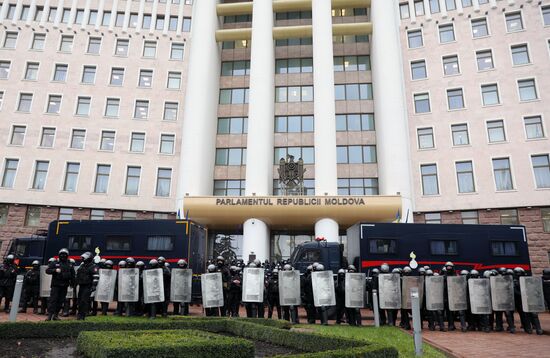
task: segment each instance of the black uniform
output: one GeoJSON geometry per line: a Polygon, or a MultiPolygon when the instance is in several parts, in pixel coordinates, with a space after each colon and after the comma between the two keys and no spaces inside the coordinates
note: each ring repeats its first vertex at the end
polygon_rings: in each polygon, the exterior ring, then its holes
{"type": "Polygon", "coordinates": [[[59,260],[49,264],[46,273],[52,276],[50,296],[48,302],[48,320],[52,319],[57,320],[58,318],[58,314],[61,309],[67,293],[68,287],[74,284],[75,275],[73,267],[66,256],[60,256],[59,260]]]}
{"type": "Polygon", "coordinates": [[[272,318],[274,307],[276,310],[278,319],[282,318],[280,302],[279,297],[279,285],[278,276],[275,272],[267,281],[267,291],[268,313],[268,318],[272,318]]]}
{"type": "Polygon", "coordinates": [[[228,294],[229,315],[232,317],[239,317],[239,313],[240,303],[242,295],[242,278],[239,272],[233,272],[231,278],[228,294]]]}
{"type": "Polygon", "coordinates": [[[40,298],[40,265],[35,265],[28,271],[26,273],[24,277],[24,295],[22,309],[23,312],[26,312],[29,301],[33,302],[32,303],[33,309],[33,313],[36,314],[38,313],[38,302],[40,298]]]}
{"type": "Polygon", "coordinates": [[[17,273],[17,267],[12,260],[6,259],[2,265],[0,265],[0,304],[3,297],[5,301],[4,311],[9,313],[10,303],[12,299],[16,281],[17,273]]]}
{"type": "Polygon", "coordinates": [[[303,287],[301,291],[302,293],[302,302],[306,311],[307,316],[307,320],[309,324],[315,324],[316,318],[316,310],[314,304],[313,289],[312,284],[311,273],[307,272],[305,276],[303,276],[303,287]]]}
{"type": "Polygon", "coordinates": [[[345,303],[345,273],[338,273],[335,286],[336,310],[336,324],[342,324],[343,320],[344,313],[346,312],[345,303]]]}
{"type": "Polygon", "coordinates": [[[543,291],[547,309],[549,309],[550,311],[550,268],[548,268],[543,270],[543,291]]]}
{"type": "Polygon", "coordinates": [[[84,320],[90,309],[90,298],[94,281],[94,277],[98,275],[98,270],[96,266],[91,259],[89,259],[84,261],[77,270],[76,275],[76,283],[78,286],[78,318],[76,318],[80,320],[84,320]]]}

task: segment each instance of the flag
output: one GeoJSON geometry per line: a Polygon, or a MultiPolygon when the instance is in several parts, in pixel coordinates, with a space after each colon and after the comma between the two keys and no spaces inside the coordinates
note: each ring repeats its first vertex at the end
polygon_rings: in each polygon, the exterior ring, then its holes
{"type": "Polygon", "coordinates": [[[401,216],[399,208],[396,214],[395,221],[394,219],[393,223],[400,223],[401,220],[401,216]]]}
{"type": "Polygon", "coordinates": [[[177,218],[178,220],[182,218],[181,217],[180,209],[178,209],[177,214],[177,218]]]}

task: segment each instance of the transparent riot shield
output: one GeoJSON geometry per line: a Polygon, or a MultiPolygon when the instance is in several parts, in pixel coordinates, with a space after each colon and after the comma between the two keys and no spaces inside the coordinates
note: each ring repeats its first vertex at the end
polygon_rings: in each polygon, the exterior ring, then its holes
{"type": "Polygon", "coordinates": [[[264,288],[264,268],[245,268],[243,271],[242,302],[263,302],[264,288]]]}
{"type": "Polygon", "coordinates": [[[209,308],[220,307],[224,306],[222,276],[220,272],[214,273],[206,273],[201,275],[201,285],[203,308],[209,308]]]}
{"type": "Polygon", "coordinates": [[[46,274],[46,269],[49,267],[46,265],[44,265],[40,267],[40,297],[50,297],[51,287],[52,276],[48,274],[46,274]]]}
{"type": "Polygon", "coordinates": [[[143,271],[143,280],[144,302],[146,304],[164,302],[165,299],[164,295],[164,291],[163,270],[160,268],[156,269],[151,269],[143,271]]]}
{"type": "Polygon", "coordinates": [[[95,301],[108,303],[113,301],[114,297],[115,285],[116,281],[117,271],[109,269],[99,269],[99,279],[96,290],[95,301]]]}
{"type": "Polygon", "coordinates": [[[399,274],[387,273],[389,274],[381,274],[378,276],[379,288],[379,305],[381,309],[400,309],[402,305],[401,300],[401,280],[399,274]]]}
{"type": "Polygon", "coordinates": [[[296,270],[290,271],[279,271],[279,297],[281,306],[297,306],[301,305],[300,278],[300,272],[296,270]]]}
{"type": "Polygon", "coordinates": [[[447,278],[448,295],[448,299],[449,307],[450,311],[463,311],[467,310],[468,306],[467,287],[467,280],[465,276],[451,276],[447,278]]]}
{"type": "Polygon", "coordinates": [[[137,302],[139,299],[139,268],[121,268],[118,272],[119,279],[118,280],[118,302],[137,302]]]}
{"type": "Polygon", "coordinates": [[[319,271],[317,272],[312,272],[311,276],[312,280],[312,284],[314,300],[314,306],[317,307],[328,306],[332,306],[336,305],[335,294],[334,282],[333,275],[332,271],[319,271]]]}
{"type": "Polygon", "coordinates": [[[490,280],[486,279],[468,279],[468,285],[470,302],[471,312],[474,314],[492,314],[491,294],[490,285],[490,280]]]}
{"type": "Polygon", "coordinates": [[[191,302],[192,286],[192,269],[184,269],[174,268],[171,272],[171,291],[170,300],[173,302],[191,302]]]}
{"type": "Polygon", "coordinates": [[[414,287],[418,288],[420,303],[423,299],[424,283],[424,277],[418,276],[406,276],[402,278],[402,309],[412,309],[412,305],[410,293],[410,289],[414,287]]]}
{"type": "Polygon", "coordinates": [[[490,282],[492,305],[492,309],[495,311],[515,311],[515,305],[513,281],[512,276],[494,276],[490,278],[490,282]]]}
{"type": "Polygon", "coordinates": [[[366,279],[366,275],[363,273],[346,273],[345,278],[345,307],[350,308],[363,308],[364,306],[365,291],[366,279]]]}
{"type": "Polygon", "coordinates": [[[530,313],[536,313],[545,312],[544,293],[543,295],[542,277],[527,276],[529,277],[520,277],[520,286],[522,303],[523,311],[530,313]]]}
{"type": "Polygon", "coordinates": [[[426,292],[426,309],[429,311],[438,311],[444,309],[444,276],[430,276],[425,278],[426,292]]]}
{"type": "MultiPolygon", "coordinates": [[[[75,287],[69,286],[67,292],[66,298],[69,299],[71,299],[76,298],[75,291],[75,287]]],[[[77,271],[79,266],[74,266],[73,268],[75,272],[75,276],[77,271]]]]}

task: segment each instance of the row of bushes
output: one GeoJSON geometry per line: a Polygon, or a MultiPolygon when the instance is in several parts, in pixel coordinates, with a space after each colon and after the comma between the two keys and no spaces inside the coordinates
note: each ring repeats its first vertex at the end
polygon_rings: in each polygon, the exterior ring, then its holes
{"type": "Polygon", "coordinates": [[[244,339],[224,336],[197,330],[152,330],[148,331],[87,332],[80,332],[77,341],[77,350],[88,358],[100,358],[141,357],[183,357],[206,358],[219,356],[222,351],[224,358],[243,358],[254,357],[254,347],[253,343],[244,339]]]}

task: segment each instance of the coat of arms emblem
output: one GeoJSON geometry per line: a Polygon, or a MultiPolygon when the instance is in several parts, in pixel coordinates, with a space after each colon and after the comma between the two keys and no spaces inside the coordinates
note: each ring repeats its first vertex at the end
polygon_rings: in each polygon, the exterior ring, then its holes
{"type": "Polygon", "coordinates": [[[294,156],[290,155],[287,155],[287,159],[283,158],[280,159],[278,172],[279,174],[279,185],[283,195],[304,195],[304,174],[306,170],[304,167],[303,160],[300,158],[296,163],[294,160],[294,156]]]}

